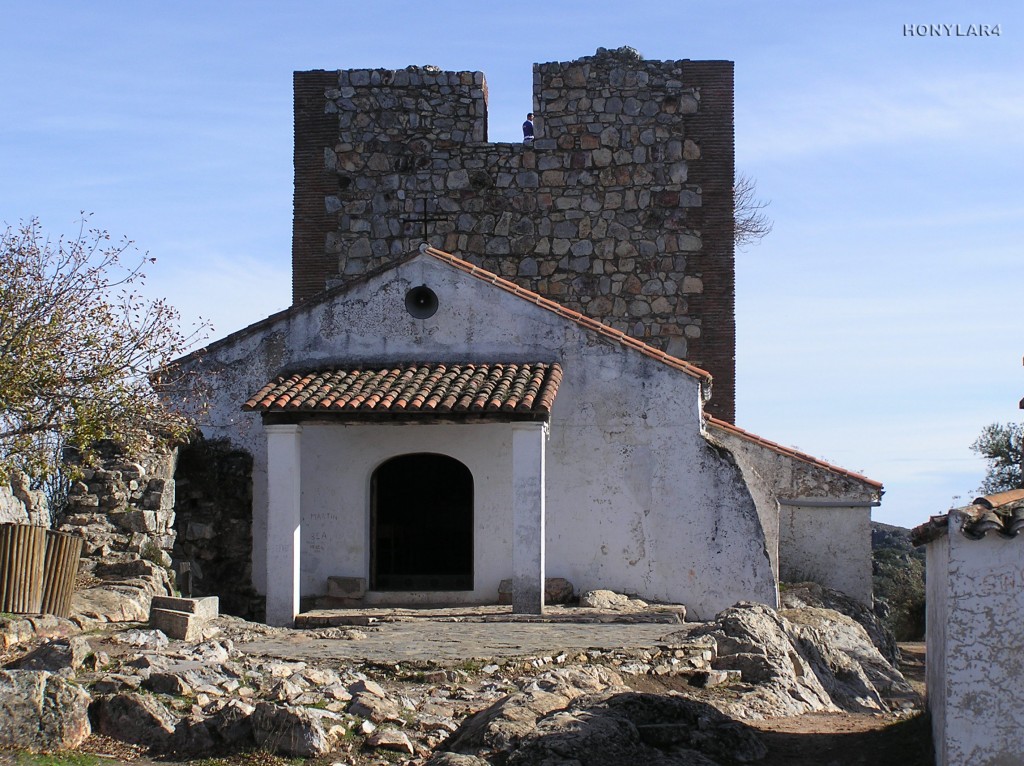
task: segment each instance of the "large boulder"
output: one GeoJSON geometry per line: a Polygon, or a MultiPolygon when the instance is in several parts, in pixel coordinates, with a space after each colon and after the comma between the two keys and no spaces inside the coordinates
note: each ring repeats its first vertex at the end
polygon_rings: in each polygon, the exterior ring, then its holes
{"type": "Polygon", "coordinates": [[[579,603],[581,607],[586,607],[611,611],[633,611],[644,609],[649,605],[643,600],[630,598],[629,596],[605,589],[585,591],[580,597],[579,603]]]}
{"type": "Polygon", "coordinates": [[[255,711],[255,706],[238,699],[231,699],[206,719],[206,727],[214,734],[218,741],[231,748],[241,748],[254,744],[254,736],[252,724],[252,716],[255,711]]]}
{"type": "Polygon", "coordinates": [[[10,668],[29,670],[43,670],[53,673],[62,672],[66,674],[79,669],[93,653],[92,648],[86,639],[80,636],[63,637],[46,642],[22,658],[10,664],[10,668]]]}
{"type": "Polygon", "coordinates": [[[887,699],[900,698],[912,693],[899,671],[892,667],[875,647],[860,623],[834,610],[811,608],[789,610],[781,613],[761,604],[741,603],[720,613],[715,621],[695,628],[691,636],[708,635],[716,640],[717,654],[714,668],[740,670],[744,682],[754,685],[737,702],[724,706],[737,718],[755,718],[792,715],[818,711],[882,712],[890,709],[887,699]]]}
{"type": "Polygon", "coordinates": [[[118,740],[147,747],[157,751],[171,750],[179,717],[153,696],[127,692],[99,699],[94,706],[94,719],[100,733],[118,740]]]}
{"type": "Polygon", "coordinates": [[[793,715],[817,711],[839,712],[840,708],[835,704],[810,665],[790,640],[788,622],[774,610],[764,605],[742,602],[721,612],[714,621],[695,628],[691,636],[709,635],[716,640],[718,655],[712,665],[717,669],[741,671],[744,682],[754,685],[731,710],[738,718],[756,718],[793,715]]]}
{"type": "Polygon", "coordinates": [[[387,698],[380,698],[368,693],[363,692],[355,694],[348,707],[348,713],[379,724],[389,721],[402,721],[402,711],[398,704],[387,698]]]}
{"type": "Polygon", "coordinates": [[[344,719],[328,712],[304,707],[261,702],[257,706],[251,719],[254,738],[258,747],[281,755],[314,758],[328,753],[345,731],[344,719]]]}
{"type": "Polygon", "coordinates": [[[643,764],[647,766],[714,766],[719,763],[750,763],[764,759],[767,750],[754,731],[742,723],[732,720],[707,704],[682,697],[631,692],[606,693],[578,697],[563,711],[547,716],[537,724],[535,731],[523,739],[507,759],[508,766],[546,766],[553,763],[580,763],[589,766],[618,766],[622,764],[643,764]]]}
{"type": "Polygon", "coordinates": [[[545,579],[545,604],[552,605],[570,603],[574,598],[575,590],[573,584],[565,578],[556,577],[545,579]]]}
{"type": "Polygon", "coordinates": [[[467,719],[446,743],[445,750],[466,754],[479,755],[488,752],[512,750],[533,731],[538,720],[551,713],[565,708],[574,697],[610,689],[627,691],[620,676],[612,671],[599,667],[583,667],[554,670],[543,674],[524,690],[505,696],[494,704],[467,719]]]}
{"type": "Polygon", "coordinates": [[[425,766],[490,766],[489,762],[476,756],[447,752],[439,752],[433,754],[426,762],[425,766]]]}
{"type": "Polygon", "coordinates": [[[71,612],[74,617],[86,622],[148,622],[152,593],[143,588],[123,585],[107,585],[76,590],[72,597],[71,612]]]}
{"type": "Polygon", "coordinates": [[[516,692],[503,698],[491,706],[467,719],[445,744],[447,750],[473,755],[514,749],[522,739],[529,735],[535,728],[538,720],[551,712],[563,709],[570,701],[568,697],[543,691],[516,692]]]}
{"type": "Polygon", "coordinates": [[[207,721],[200,716],[194,716],[180,720],[175,729],[174,734],[169,743],[168,749],[176,754],[194,756],[199,756],[209,753],[215,746],[216,740],[213,732],[207,721]]]}
{"type": "Polygon", "coordinates": [[[37,670],[0,671],[0,748],[20,748],[45,751],[76,748],[91,734],[88,712],[90,701],[89,693],[57,676],[37,670]]]}
{"type": "Polygon", "coordinates": [[[396,727],[386,727],[375,731],[366,739],[366,746],[380,750],[388,750],[411,756],[415,753],[415,749],[407,734],[396,727]]]}
{"type": "Polygon", "coordinates": [[[787,584],[780,592],[782,609],[797,609],[809,607],[835,610],[855,620],[863,627],[873,644],[891,665],[895,666],[899,663],[900,655],[895,637],[870,607],[839,591],[811,582],[787,584]]]}
{"type": "Polygon", "coordinates": [[[28,476],[21,472],[13,472],[7,482],[0,482],[0,523],[30,524],[37,526],[50,526],[50,517],[47,500],[44,492],[40,490],[33,490],[28,476]]]}
{"type": "Polygon", "coordinates": [[[6,614],[0,613],[0,650],[8,650],[17,645],[33,643],[40,639],[45,639],[65,636],[79,632],[79,626],[67,619],[48,614],[25,616],[6,614]]]}
{"type": "Polygon", "coordinates": [[[541,674],[520,691],[507,696],[464,722],[445,744],[445,749],[468,760],[436,755],[428,763],[440,766],[457,766],[484,763],[492,760],[514,766],[545,766],[556,763],[608,766],[637,763],[647,766],[714,766],[718,763],[745,763],[762,759],[767,751],[754,732],[743,724],[732,720],[706,703],[675,696],[636,693],[626,687],[617,673],[601,666],[562,668],[541,674]]]}
{"type": "Polygon", "coordinates": [[[831,609],[806,607],[802,609],[783,610],[781,614],[790,623],[789,635],[801,653],[813,666],[834,701],[846,710],[874,711],[887,709],[892,701],[910,700],[916,696],[912,688],[899,671],[889,663],[874,644],[860,623],[846,615],[831,609]]]}
{"type": "Polygon", "coordinates": [[[443,746],[467,760],[436,755],[428,763],[434,766],[470,766],[494,761],[514,766],[547,766],[551,764],[586,764],[590,766],[617,766],[621,764],[644,764],[648,766],[714,766],[718,763],[746,763],[764,758],[765,748],[753,731],[704,703],[678,696],[640,694],[624,687],[621,677],[606,668],[590,666],[559,669],[539,675],[522,690],[505,697],[466,721],[443,746]]]}

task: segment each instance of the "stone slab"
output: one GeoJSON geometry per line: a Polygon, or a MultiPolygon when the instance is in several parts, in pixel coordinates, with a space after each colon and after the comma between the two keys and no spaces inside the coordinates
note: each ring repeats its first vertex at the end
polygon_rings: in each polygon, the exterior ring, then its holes
{"type": "Polygon", "coordinates": [[[191,613],[205,620],[217,617],[219,613],[219,598],[214,596],[194,598],[187,598],[160,596],[154,596],[150,608],[191,613]]]}
{"type": "Polygon", "coordinates": [[[150,628],[158,629],[171,638],[188,641],[193,641],[201,639],[202,629],[207,620],[194,613],[164,609],[151,609],[149,623],[150,628]]]}
{"type": "Polygon", "coordinates": [[[499,623],[522,622],[585,624],[613,623],[632,624],[654,623],[679,625],[685,622],[686,610],[685,605],[671,604],[647,604],[644,608],[628,610],[603,610],[583,607],[556,605],[546,607],[543,615],[514,614],[509,605],[469,605],[461,607],[440,607],[422,606],[412,607],[384,606],[349,608],[324,608],[303,612],[296,617],[295,627],[301,629],[313,629],[330,627],[416,621],[435,621],[464,623],[481,622],[494,622],[499,623]]]}

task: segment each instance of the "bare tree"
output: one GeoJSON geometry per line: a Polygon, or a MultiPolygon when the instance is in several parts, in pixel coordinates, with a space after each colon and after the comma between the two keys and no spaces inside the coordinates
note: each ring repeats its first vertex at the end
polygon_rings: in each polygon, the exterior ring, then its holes
{"type": "Polygon", "coordinates": [[[178,328],[178,312],[162,300],[147,299],[139,292],[144,267],[155,259],[134,254],[131,241],[113,242],[105,231],[81,229],[75,237],[53,241],[44,234],[37,219],[0,232],[0,432],[0,473],[21,469],[39,483],[59,469],[58,457],[65,446],[80,448],[86,457],[96,440],[110,437],[131,450],[157,439],[179,439],[191,424],[159,398],[158,391],[174,375],[169,365],[206,331],[205,324],[184,335],[178,328]]]}
{"type": "Polygon", "coordinates": [[[736,249],[740,250],[758,243],[773,230],[773,222],[764,211],[770,205],[770,201],[758,198],[756,194],[756,181],[748,175],[742,174],[735,179],[733,190],[735,230],[734,241],[736,249]]]}

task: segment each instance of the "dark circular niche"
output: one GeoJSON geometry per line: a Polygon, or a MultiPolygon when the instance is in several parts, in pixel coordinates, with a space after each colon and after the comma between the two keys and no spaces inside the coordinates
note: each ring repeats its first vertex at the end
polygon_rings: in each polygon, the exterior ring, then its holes
{"type": "Polygon", "coordinates": [[[438,308],[439,303],[436,293],[424,284],[411,289],[406,293],[405,300],[405,305],[409,314],[418,319],[425,319],[434,315],[438,308]]]}

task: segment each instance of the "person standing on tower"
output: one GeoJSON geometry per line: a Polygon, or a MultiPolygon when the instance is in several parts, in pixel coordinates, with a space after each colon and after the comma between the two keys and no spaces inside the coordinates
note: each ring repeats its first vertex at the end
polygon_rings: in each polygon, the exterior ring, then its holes
{"type": "Polygon", "coordinates": [[[524,144],[531,144],[534,139],[534,126],[533,122],[534,116],[532,112],[527,114],[527,116],[522,126],[523,132],[523,138],[524,144]]]}

